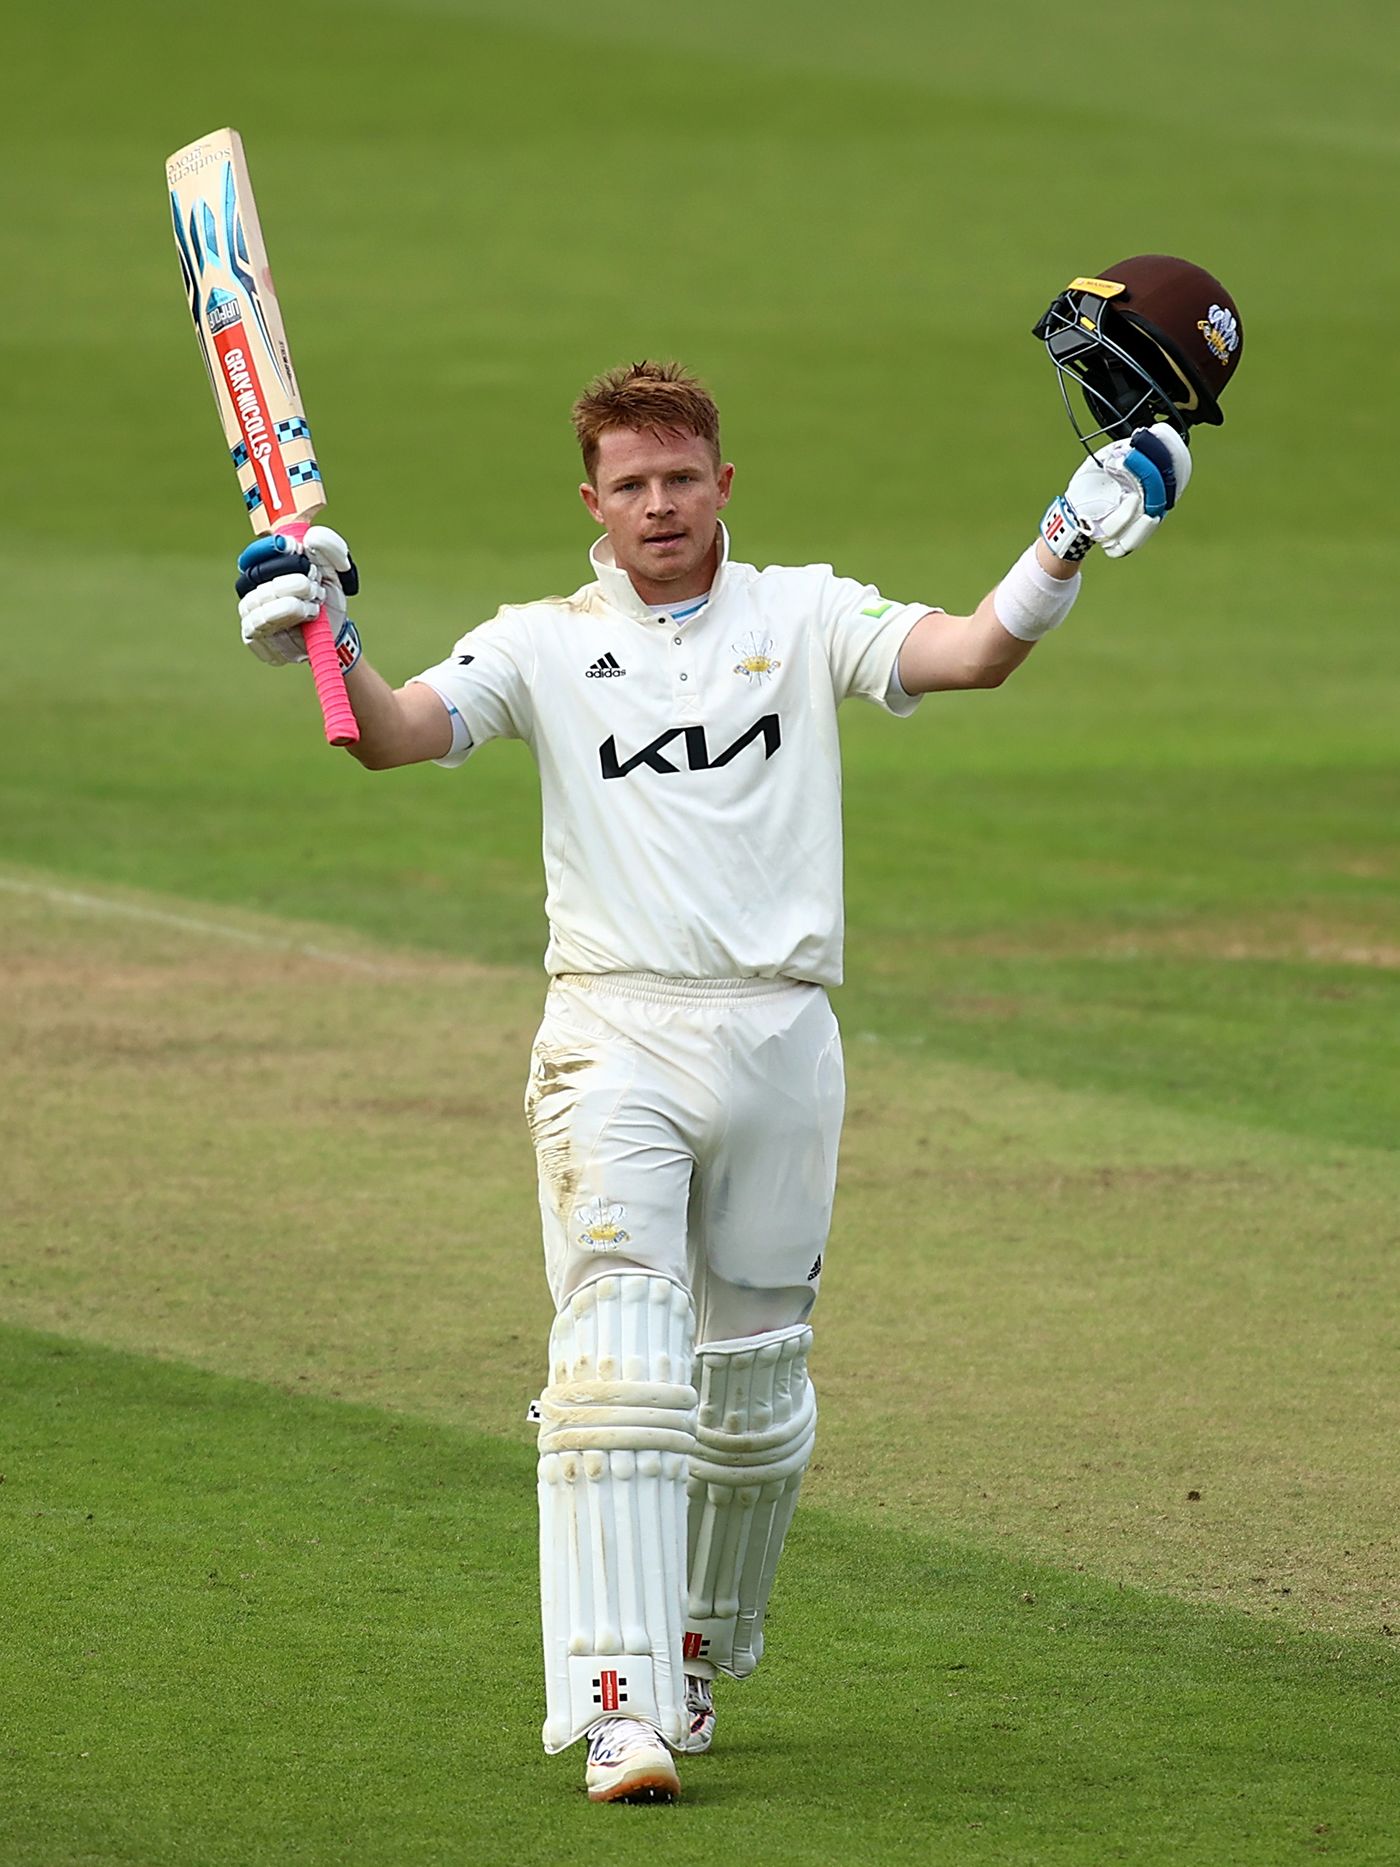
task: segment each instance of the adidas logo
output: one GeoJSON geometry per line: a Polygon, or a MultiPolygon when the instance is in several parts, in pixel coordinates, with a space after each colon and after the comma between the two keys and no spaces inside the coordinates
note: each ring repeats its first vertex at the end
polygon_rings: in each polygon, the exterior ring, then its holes
{"type": "Polygon", "coordinates": [[[806,1281],[814,1281],[820,1274],[823,1267],[823,1255],[819,1252],[810,1271],[809,1272],[806,1281]]]}
{"type": "Polygon", "coordinates": [[[609,651],[586,669],[586,678],[607,678],[620,677],[626,674],[626,670],[617,661],[614,655],[609,651]]]}

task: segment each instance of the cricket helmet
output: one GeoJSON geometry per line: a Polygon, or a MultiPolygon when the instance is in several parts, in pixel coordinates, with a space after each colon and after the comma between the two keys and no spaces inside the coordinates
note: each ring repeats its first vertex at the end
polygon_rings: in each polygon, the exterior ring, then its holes
{"type": "Polygon", "coordinates": [[[1184,435],[1196,423],[1222,424],[1224,418],[1218,399],[1243,355],[1243,328],[1237,306],[1218,278],[1188,261],[1165,255],[1141,255],[1116,263],[1097,276],[1074,278],[1034,326],[1055,366],[1072,424],[1087,446],[1128,436],[1134,428],[1164,419],[1184,435]],[[1094,432],[1084,432],[1069,396],[1071,380],[1082,393],[1094,432]]]}

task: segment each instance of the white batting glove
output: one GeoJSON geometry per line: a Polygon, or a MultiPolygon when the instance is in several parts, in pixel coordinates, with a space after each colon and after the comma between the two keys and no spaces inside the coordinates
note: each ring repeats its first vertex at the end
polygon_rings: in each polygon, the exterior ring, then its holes
{"type": "Polygon", "coordinates": [[[1184,439],[1169,424],[1161,423],[1103,447],[1077,469],[1064,493],[1048,507],[1041,524],[1041,536],[1054,555],[1071,562],[1082,559],[1096,542],[1109,557],[1123,557],[1145,545],[1189,484],[1192,466],[1190,451],[1184,439]]]}
{"type": "Polygon", "coordinates": [[[301,625],[313,619],[325,606],[342,667],[348,671],[361,654],[358,635],[346,612],[346,595],[358,591],[358,578],[345,539],[328,527],[309,527],[299,548],[275,535],[257,540],[240,555],[237,586],[242,639],[254,654],[269,665],[283,665],[307,660],[301,625]]]}

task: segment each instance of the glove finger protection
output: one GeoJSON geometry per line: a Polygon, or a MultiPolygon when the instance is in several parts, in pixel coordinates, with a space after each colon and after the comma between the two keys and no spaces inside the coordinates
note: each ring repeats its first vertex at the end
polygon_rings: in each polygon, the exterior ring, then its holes
{"type": "Polygon", "coordinates": [[[299,548],[279,533],[257,539],[239,555],[236,586],[242,638],[252,652],[269,665],[284,665],[307,660],[301,627],[325,608],[343,668],[352,667],[359,654],[358,638],[346,613],[346,596],[358,593],[359,577],[345,539],[328,527],[318,526],[308,528],[299,548]]]}
{"type": "Polygon", "coordinates": [[[1082,557],[1097,542],[1109,557],[1124,557],[1144,545],[1179,499],[1191,476],[1191,455],[1184,439],[1164,423],[1103,447],[1075,471],[1064,494],[1051,505],[1042,521],[1041,534],[1050,549],[1069,562],[1082,557]]]}
{"type": "Polygon", "coordinates": [[[346,615],[345,595],[338,581],[313,568],[309,573],[289,573],[256,586],[239,601],[239,613],[245,639],[285,630],[314,619],[323,605],[327,610],[333,633],[337,632],[346,615]]]}
{"type": "Polygon", "coordinates": [[[269,632],[261,635],[250,634],[245,630],[243,636],[244,643],[259,660],[271,666],[288,665],[308,660],[301,628],[297,627],[290,630],[269,632]]]}
{"type": "Polygon", "coordinates": [[[258,540],[242,552],[238,559],[238,575],[234,585],[237,596],[242,599],[258,588],[287,575],[307,575],[312,569],[311,561],[302,553],[286,546],[280,536],[258,540]]]}
{"type": "Polygon", "coordinates": [[[356,596],[359,591],[359,574],[344,538],[332,529],[324,526],[311,526],[302,539],[302,549],[322,571],[334,573],[347,596],[356,596]]]}
{"type": "Polygon", "coordinates": [[[1110,444],[1095,455],[1099,463],[1123,486],[1123,503],[1099,523],[1096,539],[1109,557],[1127,556],[1147,542],[1168,512],[1172,510],[1189,482],[1192,462],[1186,441],[1165,423],[1153,427],[1136,430],[1127,440],[1110,444]]]}
{"type": "Polygon", "coordinates": [[[1189,482],[1192,464],[1189,446],[1172,428],[1164,425],[1136,430],[1124,446],[1123,467],[1143,483],[1146,494],[1145,508],[1149,516],[1160,517],[1173,508],[1189,482]]]}
{"type": "MultiPolygon", "coordinates": [[[[316,587],[309,578],[280,579],[265,592],[252,592],[240,605],[243,641],[259,659],[270,665],[284,665],[308,660],[301,623],[315,615],[320,605],[315,599],[316,587]],[[279,585],[293,584],[293,595],[279,593],[279,585]],[[304,601],[295,590],[312,590],[312,597],[304,601]]],[[[362,650],[358,631],[344,609],[344,596],[333,586],[325,586],[326,607],[333,626],[335,651],[343,673],[347,675],[360,659],[362,650]]]]}
{"type": "Polygon", "coordinates": [[[272,666],[307,660],[301,625],[318,614],[320,604],[314,599],[312,581],[304,575],[293,574],[277,578],[268,585],[252,590],[239,601],[239,612],[242,640],[259,658],[272,666]]]}
{"type": "Polygon", "coordinates": [[[258,538],[239,555],[235,590],[240,599],[259,585],[291,573],[320,574],[337,581],[347,597],[359,593],[359,575],[345,540],[327,526],[308,527],[299,547],[278,533],[258,538]]]}

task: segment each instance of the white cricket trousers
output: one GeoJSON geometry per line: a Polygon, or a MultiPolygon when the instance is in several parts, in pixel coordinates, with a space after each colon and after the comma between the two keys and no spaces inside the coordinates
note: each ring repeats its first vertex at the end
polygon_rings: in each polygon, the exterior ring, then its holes
{"type": "Polygon", "coordinates": [[[592,1279],[630,1268],[662,1274],[691,1292],[700,1342],[726,1339],[805,1321],[817,1296],[830,1221],[844,1102],[844,1064],[835,1017],[822,987],[785,980],[687,980],[646,973],[565,974],[553,980],[532,1054],[525,1109],[537,1155],[546,1270],[556,1310],[592,1279]]]}

